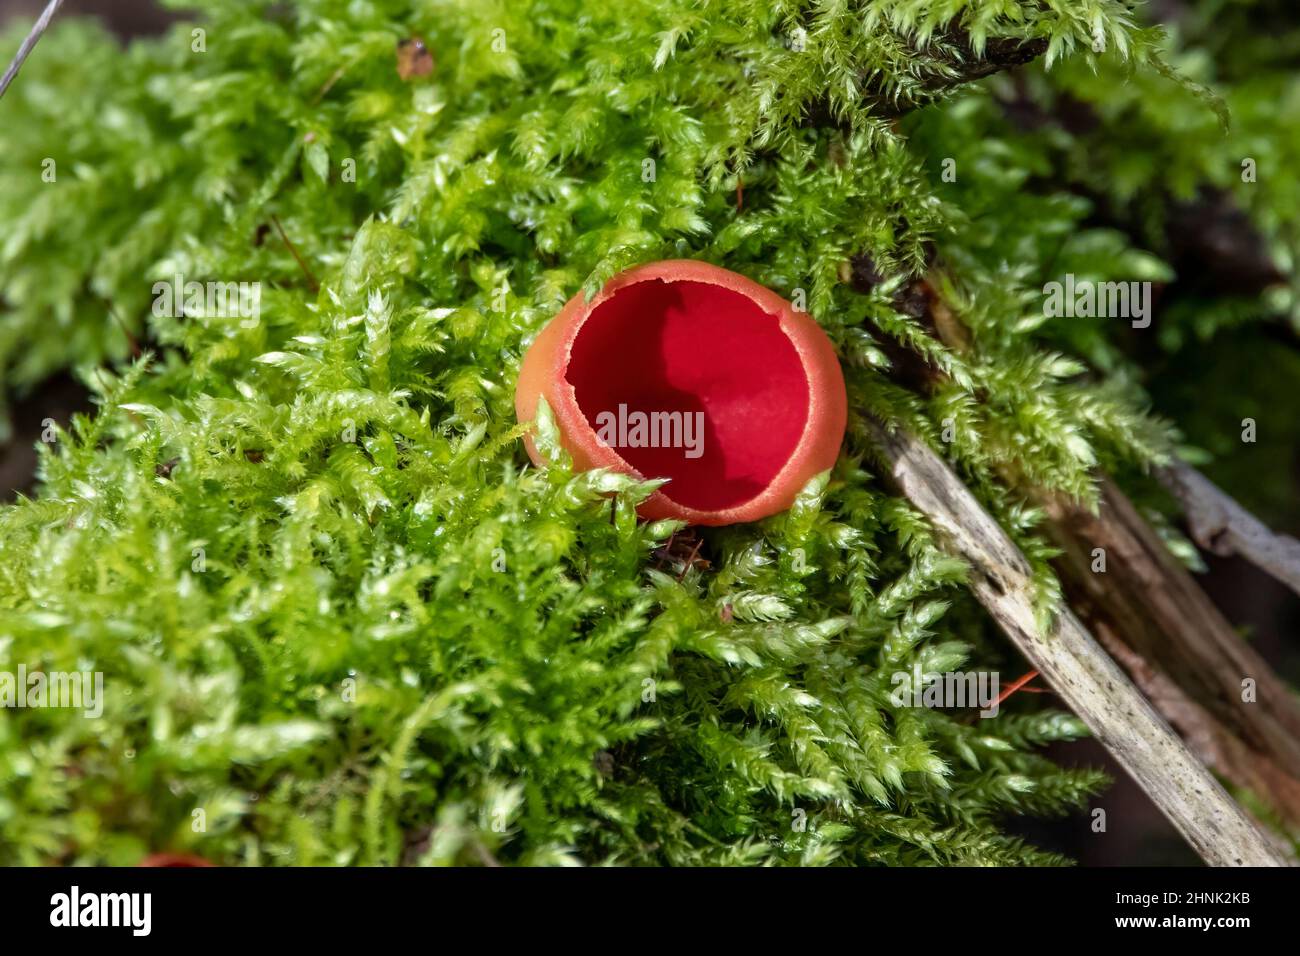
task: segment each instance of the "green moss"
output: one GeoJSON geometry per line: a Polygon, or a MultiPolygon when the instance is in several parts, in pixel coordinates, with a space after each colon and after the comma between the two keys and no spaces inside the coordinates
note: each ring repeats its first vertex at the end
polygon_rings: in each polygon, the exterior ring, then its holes
{"type": "MultiPolygon", "coordinates": [[[[124,50],[86,24],[64,23],[49,34],[0,107],[0,217],[13,226],[0,249],[6,308],[0,363],[13,394],[65,364],[80,367],[102,406],[42,450],[40,496],[0,510],[0,662],[105,672],[107,709],[99,721],[61,710],[0,712],[0,862],[133,862],[150,849],[187,848],[221,862],[266,863],[999,863],[1058,862],[1003,832],[1007,816],[1076,807],[1103,783],[1097,772],[1056,768],[1032,748],[1084,732],[1072,717],[1010,708],[994,721],[890,704],[894,672],[988,667],[1005,659],[961,585],[963,568],[938,550],[917,514],[877,482],[859,424],[870,412],[932,438],[1030,554],[1053,598],[1036,516],[1003,482],[1010,461],[1027,482],[1089,498],[1097,462],[1143,465],[1165,454],[1167,436],[1118,380],[1095,380],[1030,334],[1038,263],[1052,238],[1080,228],[1081,210],[1060,194],[1030,201],[1019,240],[991,247],[970,216],[1019,191],[1011,174],[979,200],[944,186],[925,132],[888,115],[939,99],[915,124],[971,122],[953,91],[991,44],[1038,44],[1048,60],[1153,63],[1155,39],[1115,0],[936,5],[917,2],[446,2],[427,4],[317,0],[296,4],[209,2],[202,53],[187,26],[124,50]],[[637,524],[633,507],[649,490],[616,476],[527,467],[511,397],[521,349],[567,297],[633,264],[671,255],[710,259],[791,296],[798,287],[843,354],[855,417],[842,461],[782,517],[707,534],[689,565],[672,524],[637,524]],[[975,349],[957,355],[929,338],[896,295],[936,249],[953,277],[947,293],[975,334],[975,349]],[[260,316],[153,315],[153,282],[184,278],[262,283],[260,316]],[[922,353],[951,383],[931,396],[901,386],[884,346],[922,353]],[[402,80],[394,66],[397,41],[421,35],[437,61],[432,75],[402,80]],[[846,281],[848,260],[871,263],[872,288],[846,281]],[[126,327],[151,350],[134,362],[126,327]],[[57,181],[40,181],[43,158],[56,159],[57,181]]],[[[1126,263],[1141,257],[1122,241],[1101,251],[1126,263]]]]}

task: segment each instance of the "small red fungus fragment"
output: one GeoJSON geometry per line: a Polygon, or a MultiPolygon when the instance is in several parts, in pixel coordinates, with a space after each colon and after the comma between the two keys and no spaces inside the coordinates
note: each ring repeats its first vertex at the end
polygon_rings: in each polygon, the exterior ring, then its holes
{"type": "MultiPolygon", "coordinates": [[[[542,331],[525,356],[516,393],[516,411],[521,422],[533,421],[540,396],[552,407],[562,443],[580,469],[605,467],[644,478],[667,478],[671,480],[640,507],[645,518],[676,517],[698,525],[718,525],[755,520],[787,509],[808,479],[834,465],[845,431],[847,402],[841,369],[830,341],[814,320],[772,291],[736,273],[697,261],[671,260],[638,267],[614,277],[589,303],[578,293],[542,331]]],[[[530,437],[525,441],[533,460],[543,464],[530,437]]]]}

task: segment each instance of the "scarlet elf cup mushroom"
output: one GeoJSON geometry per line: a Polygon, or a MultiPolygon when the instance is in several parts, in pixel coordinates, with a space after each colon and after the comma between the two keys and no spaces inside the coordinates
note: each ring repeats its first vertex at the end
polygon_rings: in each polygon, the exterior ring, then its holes
{"type": "MultiPolygon", "coordinates": [[[[562,444],[580,470],[603,467],[644,478],[669,478],[638,510],[645,519],[676,518],[698,525],[722,525],[756,520],[786,510],[809,479],[834,465],[846,428],[847,402],[843,375],[831,342],[815,321],[776,293],[737,273],[695,260],[668,260],[635,267],[612,278],[590,302],[577,293],[536,337],[523,360],[514,402],[520,422],[534,421],[541,397],[552,409],[562,444]]],[[[540,465],[545,464],[530,436],[525,439],[530,457],[540,465]]]]}

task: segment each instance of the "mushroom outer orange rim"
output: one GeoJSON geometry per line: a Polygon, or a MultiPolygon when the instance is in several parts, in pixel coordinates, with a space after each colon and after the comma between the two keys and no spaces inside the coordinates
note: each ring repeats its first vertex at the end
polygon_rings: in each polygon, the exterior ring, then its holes
{"type": "MultiPolygon", "coordinates": [[[[834,465],[844,436],[847,418],[847,399],[842,371],[834,348],[822,329],[807,313],[798,311],[777,293],[737,273],[696,260],[665,260],[633,268],[613,277],[589,303],[579,291],[538,334],[522,361],[515,398],[518,421],[533,422],[540,397],[544,397],[553,411],[563,448],[571,455],[576,471],[605,468],[644,479],[658,476],[644,475],[598,437],[579,404],[574,386],[567,378],[573,347],[586,320],[604,303],[625,288],[644,281],[693,282],[716,286],[742,295],[777,320],[799,359],[809,391],[807,418],[790,456],[761,491],[736,505],[707,510],[689,506],[670,499],[671,485],[653,493],[637,510],[645,519],[677,518],[696,525],[721,525],[754,521],[788,509],[809,479],[834,465]]],[[[530,435],[524,436],[528,455],[539,467],[547,464],[530,435]]]]}

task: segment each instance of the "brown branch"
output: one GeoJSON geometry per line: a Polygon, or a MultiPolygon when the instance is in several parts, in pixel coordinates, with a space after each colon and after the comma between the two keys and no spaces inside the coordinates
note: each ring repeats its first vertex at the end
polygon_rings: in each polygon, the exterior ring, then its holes
{"type": "Polygon", "coordinates": [[[944,461],[918,439],[903,431],[890,432],[874,421],[867,426],[898,488],[930,521],[945,548],[969,563],[972,592],[1011,640],[1149,796],[1206,862],[1215,866],[1288,865],[1286,857],[1233,800],[1176,735],[1069,609],[1064,609],[1046,632],[1037,625],[1032,597],[1035,589],[1030,563],[944,461]]]}
{"type": "Polygon", "coordinates": [[[1220,556],[1238,555],[1300,594],[1300,540],[1274,532],[1196,470],[1181,462],[1161,471],[1160,482],[1181,502],[1191,536],[1202,549],[1220,556]]]}
{"type": "Polygon", "coordinates": [[[919,82],[914,92],[901,98],[869,90],[865,98],[879,116],[892,119],[935,102],[958,87],[1031,62],[1048,50],[1047,39],[989,38],[978,55],[969,34],[959,29],[935,35],[928,49],[916,51],[920,65],[919,82]],[[926,62],[926,53],[930,55],[933,64],[926,62]]]}
{"type": "Polygon", "coordinates": [[[111,302],[106,299],[104,301],[107,309],[113,319],[114,319],[126,338],[130,347],[133,358],[139,358],[142,353],[138,342],[128,327],[115,310],[111,302]]]}
{"type": "MultiPolygon", "coordinates": [[[[1102,475],[1102,502],[1097,512],[1062,497],[1046,497],[1028,488],[1044,507],[1051,522],[1048,530],[1063,553],[1055,563],[1072,607],[1142,687],[1165,718],[1179,730],[1203,761],[1235,785],[1247,789],[1291,826],[1300,825],[1300,703],[1259,655],[1245,643],[1114,483],[1102,475]],[[1094,550],[1104,549],[1107,572],[1093,573],[1094,550]],[[1254,701],[1243,700],[1243,679],[1254,680],[1254,701]]],[[[936,291],[943,286],[940,276],[917,280],[900,292],[896,307],[906,311],[944,343],[960,353],[971,346],[969,333],[936,291]]],[[[943,381],[943,372],[906,350],[916,361],[897,366],[922,390],[935,388],[943,381]]],[[[1016,485],[1020,479],[1008,473],[1008,481],[1016,485]]]]}
{"type": "Polygon", "coordinates": [[[284,243],[306,278],[313,294],[319,292],[319,284],[314,275],[287,235],[277,216],[271,215],[271,219],[284,243]]]}
{"type": "MultiPolygon", "coordinates": [[[[989,38],[978,54],[969,33],[959,29],[935,32],[927,46],[911,48],[916,65],[912,75],[910,88],[906,90],[884,86],[875,74],[860,76],[863,103],[877,116],[885,120],[895,120],[917,109],[933,104],[958,87],[1031,62],[1048,50],[1047,39],[989,38]]],[[[827,96],[810,105],[805,120],[805,125],[843,128],[842,123],[832,110],[827,96]]]]}
{"type": "Polygon", "coordinates": [[[1238,786],[1246,787],[1292,825],[1300,825],[1300,706],[1288,687],[1237,633],[1114,482],[1102,478],[1100,507],[1096,512],[1059,496],[1045,502],[1050,521],[1049,530],[1062,553],[1055,563],[1071,605],[1208,765],[1238,786]]]}
{"type": "Polygon", "coordinates": [[[1151,666],[1150,662],[1125,644],[1123,638],[1107,620],[1090,617],[1081,609],[1081,616],[1103,646],[1128,673],[1154,706],[1182,736],[1194,753],[1210,768],[1256,795],[1263,795],[1263,802],[1288,819],[1288,808],[1300,807],[1300,782],[1277,765],[1249,748],[1204,707],[1195,701],[1165,673],[1151,666]]]}

